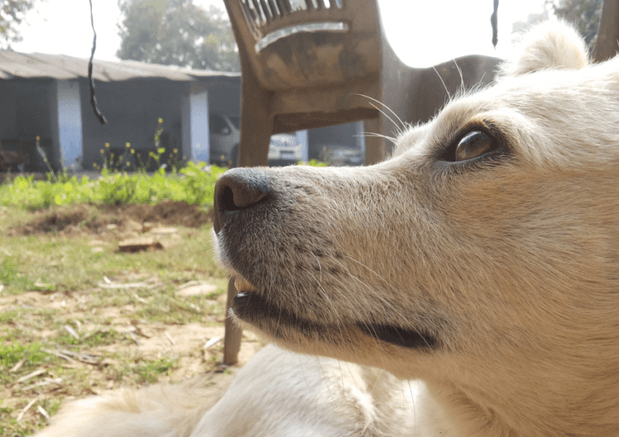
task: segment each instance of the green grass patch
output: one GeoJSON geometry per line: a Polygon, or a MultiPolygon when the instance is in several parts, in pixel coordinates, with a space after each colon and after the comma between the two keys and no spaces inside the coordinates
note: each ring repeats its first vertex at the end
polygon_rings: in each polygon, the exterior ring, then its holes
{"type": "Polygon", "coordinates": [[[39,342],[28,344],[19,344],[16,342],[5,344],[0,344],[0,369],[2,373],[7,372],[21,360],[25,360],[22,367],[26,369],[40,365],[48,360],[49,356],[50,355],[41,350],[41,346],[39,342]]]}
{"type": "Polygon", "coordinates": [[[82,346],[86,348],[114,344],[131,343],[132,339],[126,334],[117,332],[115,329],[103,330],[96,330],[87,334],[80,336],[76,338],[69,333],[64,327],[64,325],[71,325],[68,323],[64,323],[59,329],[59,335],[54,340],[58,345],[78,346],[82,346]]]}
{"type": "MultiPolygon", "coordinates": [[[[183,242],[161,251],[148,251],[131,254],[121,253],[116,250],[112,240],[104,252],[93,253],[89,244],[91,237],[71,237],[49,235],[19,236],[8,238],[0,243],[0,247],[12,255],[8,256],[0,250],[0,284],[4,285],[3,293],[16,294],[29,290],[48,292],[65,292],[97,287],[102,282],[104,277],[113,278],[141,272],[158,277],[166,284],[174,286],[185,281],[214,277],[219,278],[227,276],[225,271],[216,265],[212,258],[212,248],[209,224],[199,229],[180,229],[179,234],[183,237],[183,242]]],[[[129,298],[124,296],[124,290],[114,290],[114,298],[107,291],[91,296],[95,300],[113,298],[117,305],[129,304],[129,298]]],[[[130,296],[135,295],[135,290],[131,290],[130,296]]]]}
{"type": "Polygon", "coordinates": [[[112,205],[137,203],[148,204],[155,204],[163,200],[186,201],[187,203],[207,206],[213,204],[214,187],[218,178],[227,169],[214,166],[207,167],[204,163],[189,163],[177,172],[166,173],[163,168],[151,175],[143,172],[130,173],[124,172],[110,172],[104,169],[99,178],[92,180],[85,176],[80,179],[67,176],[59,178],[49,176],[47,181],[35,181],[33,176],[17,176],[12,183],[0,185],[0,206],[15,206],[31,210],[46,208],[56,205],[73,205],[77,204],[112,205]]]}
{"type": "Polygon", "coordinates": [[[160,376],[165,375],[170,375],[172,370],[178,367],[178,359],[174,358],[164,358],[153,361],[144,361],[137,363],[132,372],[137,383],[141,384],[148,383],[154,383],[158,381],[160,376]]]}
{"type": "Polygon", "coordinates": [[[123,207],[98,208],[97,205],[156,204],[164,200],[182,201],[206,207],[212,205],[216,179],[226,170],[213,166],[204,171],[201,164],[189,163],[185,168],[166,173],[162,169],[150,175],[140,171],[131,174],[104,170],[98,179],[72,177],[66,173],[49,175],[47,181],[36,181],[31,177],[18,176],[13,182],[0,185],[0,397],[0,436],[28,436],[48,423],[35,407],[42,406],[51,416],[57,412],[65,395],[78,398],[100,390],[149,384],[177,373],[182,360],[193,360],[208,370],[218,365],[222,354],[213,354],[205,362],[200,350],[180,351],[164,349],[154,355],[139,349],[145,344],[153,344],[167,326],[191,323],[214,325],[223,321],[225,302],[222,298],[227,288],[227,273],[214,262],[211,241],[211,226],[185,227],[178,223],[159,224],[178,227],[163,250],[132,253],[119,253],[118,242],[128,236],[127,218],[119,212],[123,207]],[[211,293],[195,296],[184,296],[178,292],[188,282],[215,284],[211,293]],[[16,415],[39,393],[44,394],[19,422],[16,415]],[[105,288],[109,284],[144,283],[137,287],[105,288]],[[62,384],[36,385],[54,378],[62,378],[62,384]],[[19,379],[39,369],[46,370],[19,383],[19,379]],[[78,340],[64,328],[70,325],[78,334],[78,340]],[[86,355],[96,357],[93,362],[83,361],[86,355]],[[24,231],[27,226],[36,231],[24,231]]]}

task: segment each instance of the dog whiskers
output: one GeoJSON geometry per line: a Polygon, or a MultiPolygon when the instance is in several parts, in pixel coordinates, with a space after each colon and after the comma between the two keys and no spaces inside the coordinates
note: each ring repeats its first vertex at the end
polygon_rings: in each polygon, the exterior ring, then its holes
{"type": "Polygon", "coordinates": [[[398,116],[396,112],[394,111],[388,106],[382,102],[370,96],[364,94],[358,93],[353,93],[353,94],[367,99],[382,106],[392,114],[396,118],[399,123],[398,125],[385,111],[380,109],[372,103],[372,106],[380,112],[393,123],[397,130],[400,131],[403,129],[406,129],[406,123],[402,121],[402,119],[398,116]]]}
{"type": "Polygon", "coordinates": [[[396,138],[381,134],[370,132],[363,132],[363,136],[366,137],[372,137],[381,138],[385,139],[395,145],[397,144],[397,140],[396,138]]]}
{"type": "MultiPolygon", "coordinates": [[[[321,282],[317,279],[315,277],[312,273],[307,270],[302,268],[302,270],[306,273],[315,281],[316,281],[318,287],[317,288],[321,293],[324,297],[325,299],[332,308],[336,308],[335,307],[332,302],[327,293],[322,286],[321,282]]],[[[345,344],[344,331],[343,333],[342,326],[342,322],[338,320],[337,325],[337,329],[339,330],[340,336],[342,340],[342,343],[345,344]]]]}
{"type": "Polygon", "coordinates": [[[357,264],[365,269],[369,272],[376,276],[379,279],[393,291],[397,291],[389,281],[384,278],[379,274],[361,262],[347,255],[344,255],[344,257],[357,264]]]}

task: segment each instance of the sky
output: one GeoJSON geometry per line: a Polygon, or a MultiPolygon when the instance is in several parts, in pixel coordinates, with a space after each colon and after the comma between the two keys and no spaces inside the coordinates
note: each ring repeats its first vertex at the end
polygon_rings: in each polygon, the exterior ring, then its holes
{"type": "MultiPolygon", "coordinates": [[[[490,23],[493,0],[379,0],[383,23],[389,40],[395,51],[404,62],[413,67],[428,67],[453,58],[469,54],[482,54],[507,58],[513,46],[512,27],[514,22],[526,20],[528,15],[542,12],[544,0],[501,0],[499,7],[499,41],[496,51],[491,44],[492,33],[490,23]]],[[[92,44],[92,33],[88,0],[41,0],[36,9],[29,12],[21,29],[23,41],[12,45],[15,51],[29,53],[63,54],[76,57],[89,58],[92,44]]],[[[94,59],[117,60],[115,54],[120,45],[117,25],[122,19],[116,0],[92,0],[97,38],[97,50],[94,59]]],[[[193,0],[197,4],[207,7],[212,4],[225,10],[223,0],[193,0]]]]}

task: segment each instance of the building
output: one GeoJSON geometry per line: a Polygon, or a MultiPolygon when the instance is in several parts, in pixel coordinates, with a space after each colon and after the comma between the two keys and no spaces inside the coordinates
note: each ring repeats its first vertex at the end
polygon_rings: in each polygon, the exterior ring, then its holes
{"type": "Polygon", "coordinates": [[[208,109],[237,115],[240,110],[240,74],[190,70],[130,61],[118,62],[95,61],[93,70],[98,105],[108,122],[105,126],[100,123],[91,106],[88,78],[88,61],[61,55],[23,54],[10,51],[0,51],[0,144],[3,149],[21,157],[23,164],[33,170],[45,170],[45,164],[35,146],[35,138],[40,136],[40,145],[55,171],[63,166],[69,169],[89,168],[104,163],[100,151],[109,142],[110,150],[123,153],[128,142],[137,151],[147,152],[154,149],[154,134],[160,117],[163,121],[162,145],[171,150],[175,148],[187,158],[208,160],[208,109]]]}
{"type": "MultiPolygon", "coordinates": [[[[101,167],[105,159],[125,155],[124,163],[133,168],[148,160],[148,153],[154,150],[154,134],[161,118],[163,130],[160,146],[166,149],[164,158],[176,150],[179,157],[200,161],[209,161],[209,112],[216,112],[238,117],[240,110],[240,74],[195,70],[130,61],[111,62],[95,60],[93,71],[98,107],[107,120],[107,124],[100,123],[92,107],[88,77],[88,60],[61,55],[27,54],[0,50],[0,148],[6,160],[13,160],[22,169],[33,171],[47,171],[47,165],[36,147],[37,136],[42,151],[53,169],[92,169],[94,165],[101,167]],[[127,155],[127,143],[138,153],[127,155]]],[[[359,148],[363,148],[363,138],[356,134],[362,129],[362,123],[316,130],[299,136],[305,143],[305,156],[315,158],[323,147],[335,144],[359,148]]]]}

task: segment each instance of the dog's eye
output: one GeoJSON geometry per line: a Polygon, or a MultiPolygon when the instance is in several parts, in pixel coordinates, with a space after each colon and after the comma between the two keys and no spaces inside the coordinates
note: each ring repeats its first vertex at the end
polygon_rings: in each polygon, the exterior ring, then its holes
{"type": "Polygon", "coordinates": [[[454,157],[456,162],[469,160],[483,155],[493,150],[495,146],[495,140],[487,134],[481,131],[472,131],[461,139],[457,146],[454,157]]]}

